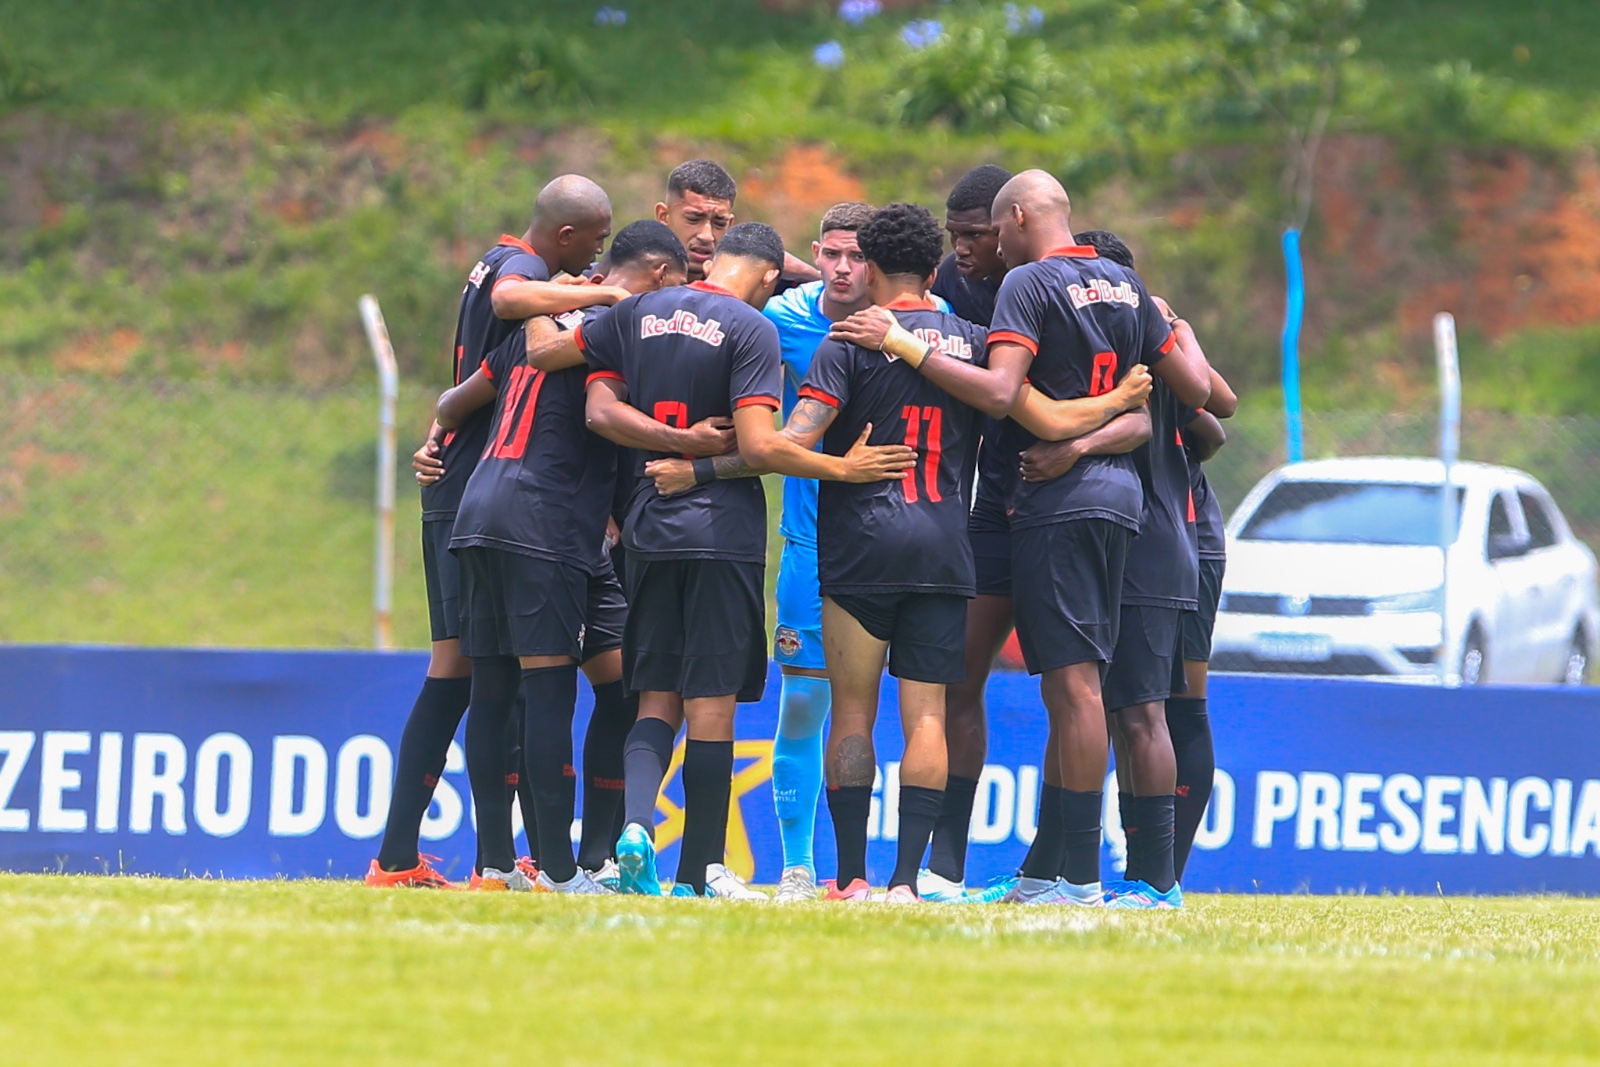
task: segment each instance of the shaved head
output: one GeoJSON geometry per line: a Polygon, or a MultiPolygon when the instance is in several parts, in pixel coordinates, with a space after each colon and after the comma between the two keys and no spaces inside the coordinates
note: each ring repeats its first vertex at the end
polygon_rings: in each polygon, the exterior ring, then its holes
{"type": "Polygon", "coordinates": [[[539,198],[533,202],[533,224],[528,227],[527,239],[553,271],[564,271],[569,274],[582,274],[605,250],[606,238],[611,236],[611,199],[602,188],[580,174],[564,174],[539,191],[539,198]]]}
{"type": "Polygon", "coordinates": [[[1034,169],[1022,172],[1002,186],[994,201],[991,213],[996,216],[1008,211],[1014,206],[1020,206],[1030,214],[1036,214],[1043,218],[1058,216],[1064,224],[1070,220],[1070,198],[1058,180],[1043,170],[1034,169]]]}
{"type": "Polygon", "coordinates": [[[535,228],[557,230],[565,226],[588,226],[602,219],[609,221],[612,211],[609,199],[603,188],[589,178],[574,173],[556,177],[542,189],[536,198],[533,224],[535,228]]]}
{"type": "Polygon", "coordinates": [[[992,209],[992,222],[998,234],[1001,256],[1009,268],[1036,261],[1053,249],[1073,245],[1070,199],[1059,181],[1045,171],[1035,169],[1022,172],[1006,183],[995,197],[992,209]]]}

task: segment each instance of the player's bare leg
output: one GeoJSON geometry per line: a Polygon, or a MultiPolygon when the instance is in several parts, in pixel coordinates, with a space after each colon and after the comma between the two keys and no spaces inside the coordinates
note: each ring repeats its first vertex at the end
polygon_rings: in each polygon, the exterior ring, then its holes
{"type": "Polygon", "coordinates": [[[1121,820],[1127,840],[1128,865],[1125,874],[1126,881],[1145,881],[1168,889],[1173,879],[1165,861],[1170,852],[1164,842],[1146,839],[1165,836],[1165,816],[1153,821],[1148,818],[1146,798],[1173,798],[1176,786],[1176,764],[1166,719],[1165,702],[1158,701],[1122,708],[1107,716],[1116,750],[1121,820]]]}
{"type": "Polygon", "coordinates": [[[876,764],[873,738],[882,674],[889,644],[868,634],[860,622],[829,598],[824,597],[822,610],[824,646],[833,693],[831,724],[825,754],[828,806],[834,823],[838,863],[835,887],[829,894],[832,899],[864,899],[866,894],[866,836],[876,764]]]}

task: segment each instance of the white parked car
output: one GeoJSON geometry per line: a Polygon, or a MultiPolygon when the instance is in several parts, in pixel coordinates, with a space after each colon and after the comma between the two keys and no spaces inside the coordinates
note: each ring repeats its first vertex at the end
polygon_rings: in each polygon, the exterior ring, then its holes
{"type": "Polygon", "coordinates": [[[1474,463],[1457,463],[1451,473],[1458,506],[1446,567],[1440,547],[1443,464],[1438,460],[1376,457],[1304,462],[1279,468],[1255,486],[1227,523],[1228,558],[1211,662],[1214,670],[1437,679],[1441,658],[1450,682],[1583,682],[1600,638],[1600,605],[1595,554],[1577,539],[1544,487],[1521,470],[1474,463]]]}

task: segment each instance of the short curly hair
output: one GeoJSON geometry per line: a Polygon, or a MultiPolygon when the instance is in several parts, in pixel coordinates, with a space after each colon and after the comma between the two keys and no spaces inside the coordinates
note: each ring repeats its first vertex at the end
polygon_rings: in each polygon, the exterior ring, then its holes
{"type": "Polygon", "coordinates": [[[733,202],[737,195],[737,186],[733,178],[720,164],[708,159],[697,159],[684,162],[673,169],[668,178],[667,190],[669,197],[680,197],[686,192],[693,192],[705,197],[733,202]]]}
{"type": "Polygon", "coordinates": [[[857,232],[871,217],[874,211],[871,205],[861,202],[842,202],[831,207],[823,216],[820,224],[819,235],[837,231],[848,232],[857,232]]]}
{"type": "Polygon", "coordinates": [[[1102,230],[1088,230],[1075,235],[1075,239],[1079,244],[1094,247],[1098,255],[1117,263],[1130,270],[1135,269],[1133,254],[1124,241],[1114,233],[1102,230]]]}
{"type": "Polygon", "coordinates": [[[729,229],[718,246],[717,255],[749,258],[781,269],[784,263],[785,251],[782,241],[776,230],[767,224],[756,222],[748,222],[735,225],[729,229]]]}
{"type": "Polygon", "coordinates": [[[919,205],[896,201],[876,211],[857,233],[857,241],[863,255],[882,272],[889,275],[912,275],[925,279],[937,270],[944,253],[944,236],[941,226],[930,211],[919,205]]]}

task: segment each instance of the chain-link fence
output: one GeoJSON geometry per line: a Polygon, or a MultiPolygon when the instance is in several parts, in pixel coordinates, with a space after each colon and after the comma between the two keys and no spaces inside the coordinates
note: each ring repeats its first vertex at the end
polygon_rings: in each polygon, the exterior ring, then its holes
{"type": "MultiPolygon", "coordinates": [[[[366,647],[372,635],[376,389],[368,382],[318,392],[201,382],[166,383],[86,378],[0,377],[0,641],[202,645],[366,647]]],[[[1462,457],[1523,468],[1545,483],[1581,538],[1600,546],[1600,417],[1560,418],[1469,413],[1463,417],[1462,457]]],[[[406,648],[426,644],[427,624],[418,546],[418,504],[406,458],[421,437],[433,397],[429,389],[406,383],[402,392],[394,603],[395,641],[406,648]]],[[[1306,455],[1435,455],[1437,424],[1433,414],[1308,413],[1305,419],[1306,455]]],[[[1246,398],[1241,416],[1228,423],[1229,443],[1207,468],[1227,510],[1284,457],[1278,410],[1255,406],[1246,398]]],[[[780,495],[769,487],[769,503],[775,510],[780,495]]]]}

